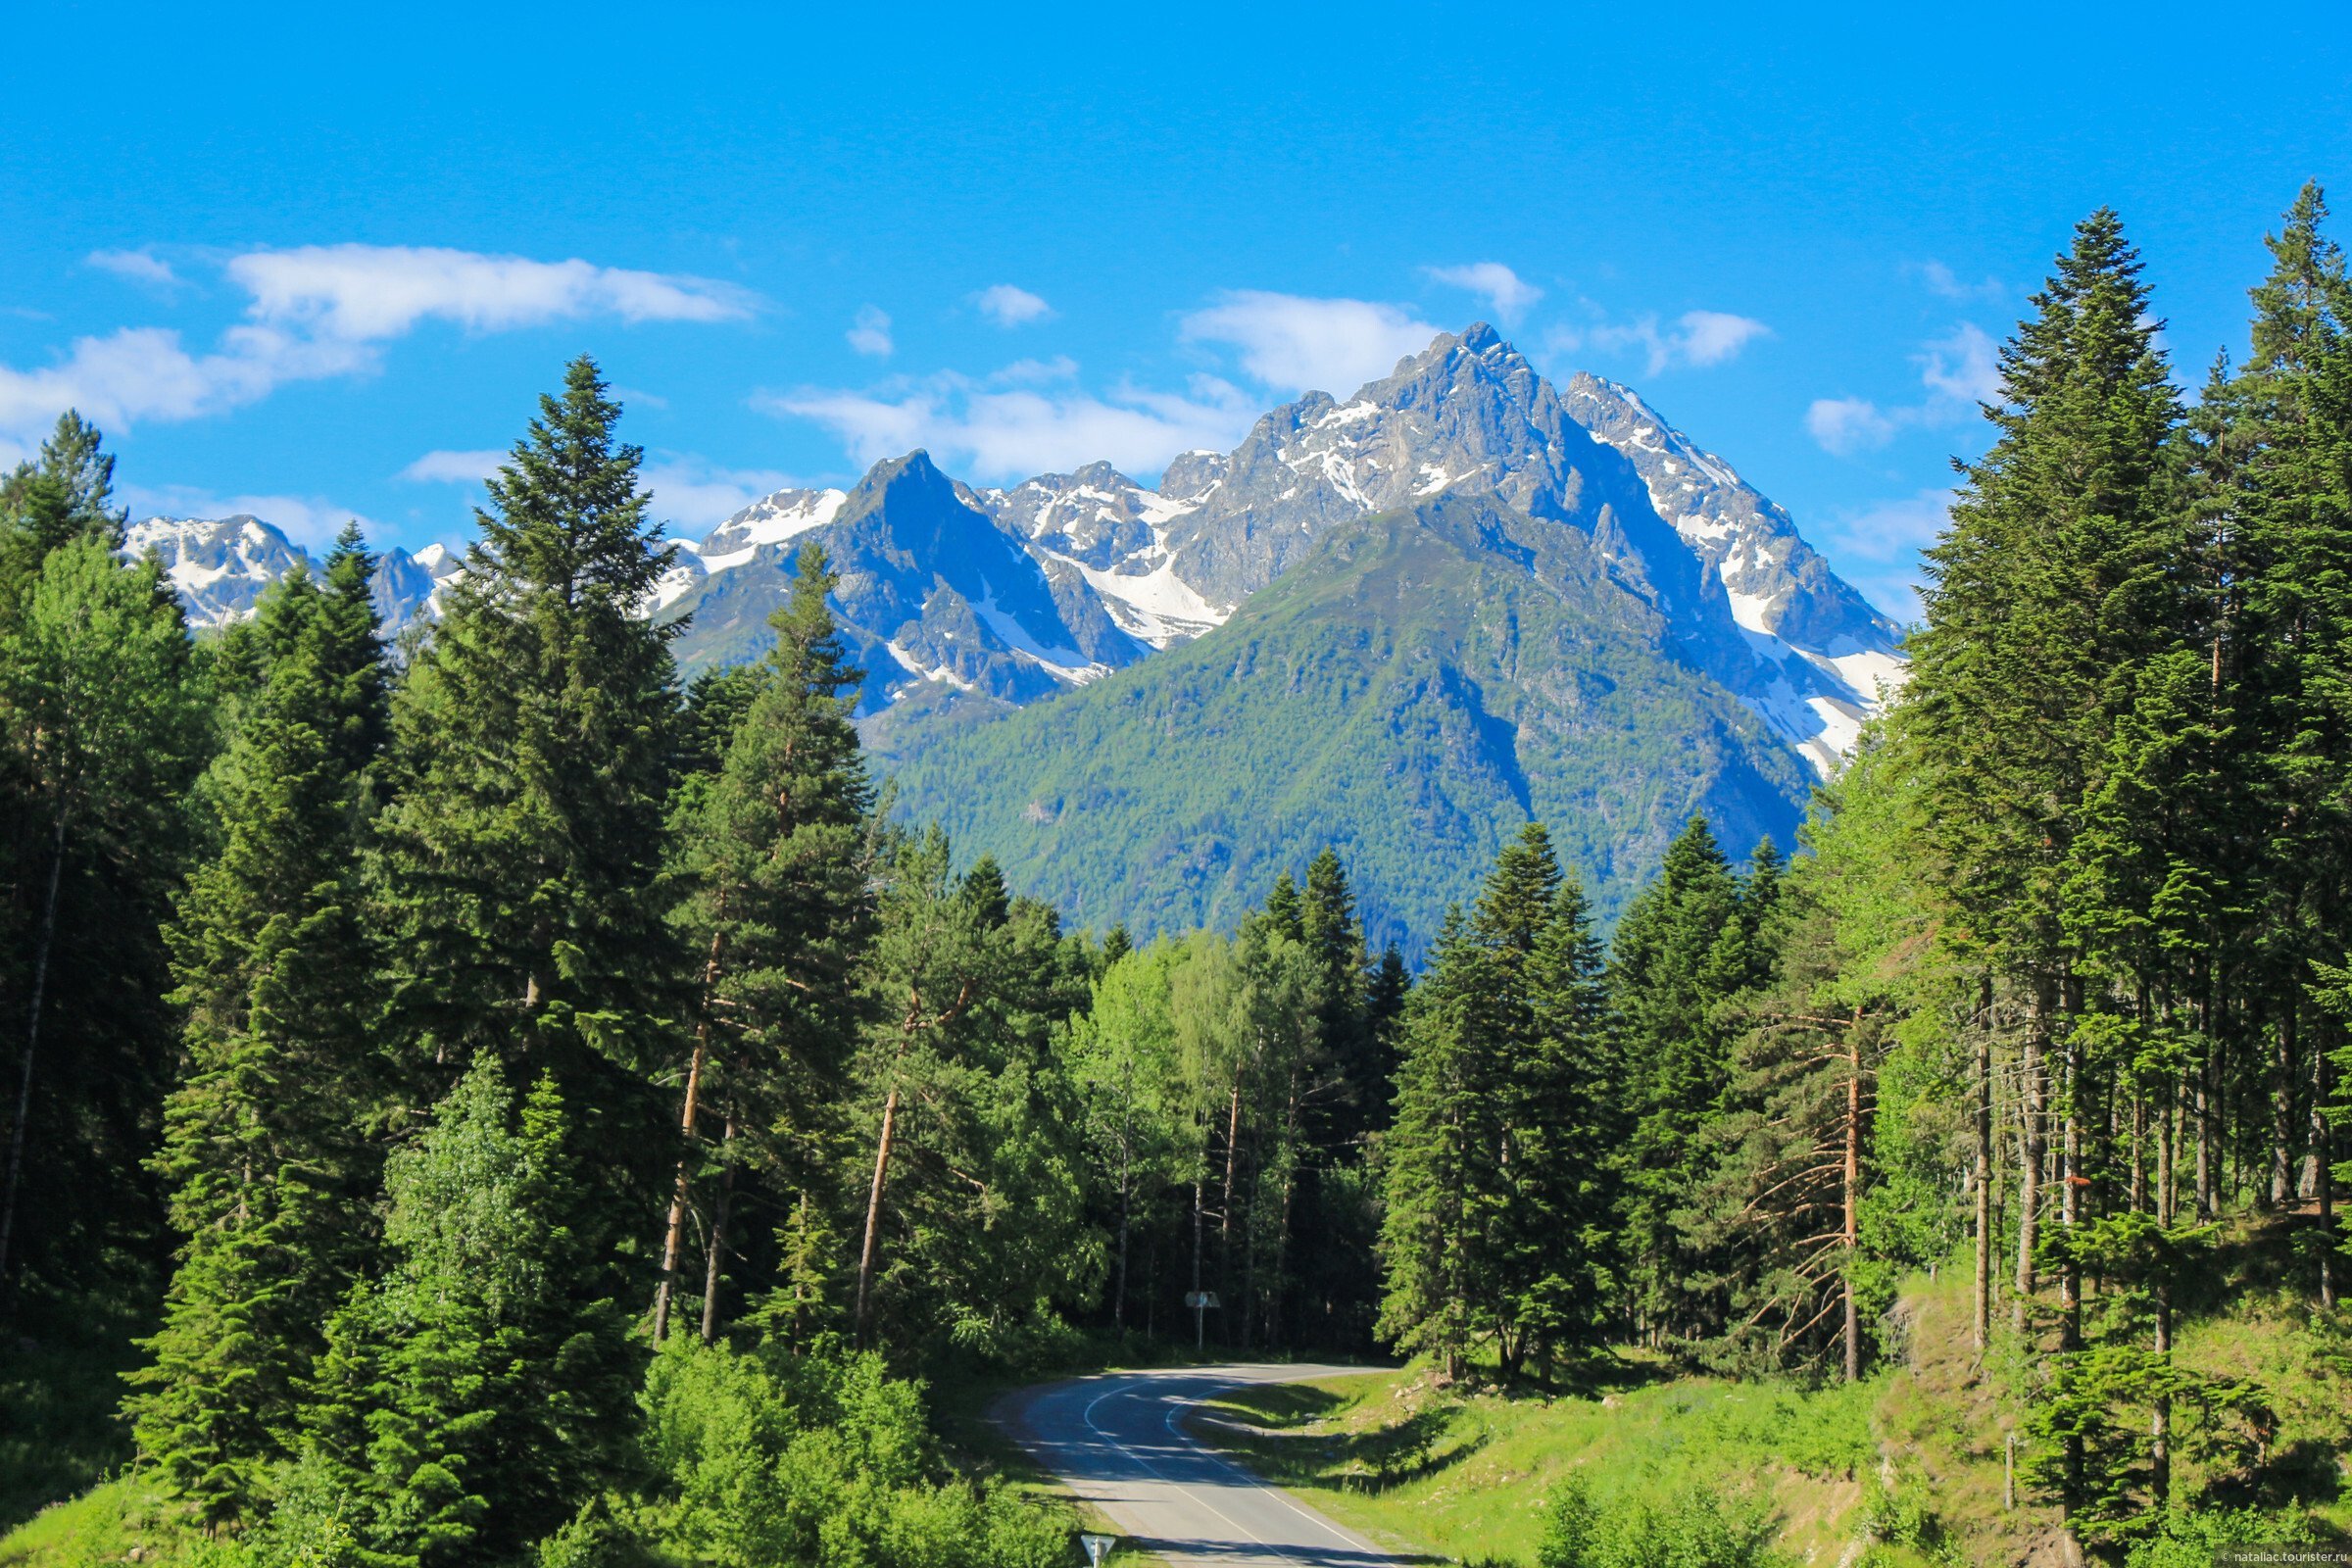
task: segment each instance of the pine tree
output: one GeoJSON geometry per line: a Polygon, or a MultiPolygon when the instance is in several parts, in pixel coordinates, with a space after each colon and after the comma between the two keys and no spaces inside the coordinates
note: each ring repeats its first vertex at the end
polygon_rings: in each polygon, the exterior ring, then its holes
{"type": "MultiPolygon", "coordinates": [[[[378,823],[373,879],[391,955],[393,1026],[429,1082],[482,1049],[553,1070],[601,1182],[658,1185],[659,1106],[642,1075],[662,1057],[682,1004],[682,964],[654,888],[662,862],[674,703],[665,629],[637,614],[674,552],[660,545],[638,480],[641,451],[613,440],[618,413],[591,360],[578,359],[488,488],[491,509],[475,514],[481,531],[444,611],[394,695],[387,774],[394,798],[378,823]]],[[[604,1223],[626,1221],[608,1203],[604,1223]]]]}
{"type": "Polygon", "coordinates": [[[318,1348],[318,1328],[347,1291],[363,1258],[371,1163],[360,1120],[376,1090],[371,1057],[373,955],[362,927],[355,863],[363,775],[383,726],[380,646],[366,593],[365,555],[349,537],[330,563],[325,591],[299,564],[261,600],[255,624],[267,673],[230,748],[214,765],[213,795],[223,816],[220,850],[189,879],[171,932],[187,1068],[167,1108],[165,1145],[152,1163],[172,1189],[171,1219],[182,1242],[162,1330],[145,1345],[155,1359],[133,1379],[145,1391],[127,1401],[141,1447],[209,1524],[251,1511],[268,1465],[291,1454],[298,1390],[318,1348]]]}
{"type": "MultiPolygon", "coordinates": [[[[854,975],[868,934],[866,819],[872,803],[851,712],[860,672],[851,665],[825,601],[837,581],[818,546],[802,550],[790,600],[769,618],[778,636],[720,753],[717,770],[689,778],[676,810],[683,893],[672,922],[703,960],[694,1041],[683,1093],[682,1136],[696,1141],[705,1102],[722,1107],[722,1203],[712,1205],[708,1246],[712,1260],[729,1245],[719,1206],[730,1206],[746,1159],[757,1159],[784,1193],[805,1192],[816,1181],[858,1020],[854,975]]],[[[680,1160],[663,1242],[654,1337],[665,1334],[684,1242],[695,1155],[691,1150],[680,1160]]],[[[706,1339],[715,1326],[715,1293],[707,1288],[706,1339]]]]}
{"type": "Polygon", "coordinates": [[[573,1518],[580,1506],[622,1476],[627,1465],[638,1360],[628,1347],[625,1310],[597,1285],[599,1242],[573,1228],[594,1155],[577,1141],[554,1074],[543,1072],[519,1108],[495,1057],[485,1053],[437,1108],[424,1136],[387,1160],[385,1239],[393,1263],[383,1278],[358,1291],[334,1316],[305,1422],[315,1459],[357,1509],[363,1543],[390,1562],[432,1565],[507,1561],[573,1518]]]}
{"type": "Polygon", "coordinates": [[[1751,932],[1757,928],[1742,905],[1740,887],[1703,818],[1693,817],[1666,852],[1659,876],[1629,906],[1612,943],[1608,980],[1610,1002],[1624,1022],[1628,1111],[1633,1122],[1623,1155],[1626,1245],[1639,1321],[1653,1335],[1695,1337],[1709,1333],[1720,1315],[1719,1284],[1685,1246],[1683,1213],[1694,1203],[1712,1162],[1703,1133],[1724,1110],[1733,1031],[1725,1009],[1756,972],[1751,932]]]}
{"type": "MultiPolygon", "coordinates": [[[[2305,186],[2270,245],[2274,270],[2253,292],[2252,355],[2230,394],[2237,420],[2233,455],[2245,562],[2241,633],[2267,831],[2263,865],[2269,898],[2270,982],[2281,1031],[2274,1058],[2273,1199],[2322,1198],[2324,1230],[2331,1226],[2332,1192],[2319,1174],[2330,1163],[2330,1130],[2322,1109],[2332,1097],[2330,1056],[2343,1035],[2333,1014],[2302,1005],[2311,963],[2340,958],[2352,944],[2352,290],[2340,248],[2322,231],[2328,211],[2321,189],[2305,186]]],[[[2334,1296],[2332,1265],[2322,1263],[2320,1295],[2334,1296]]]]}

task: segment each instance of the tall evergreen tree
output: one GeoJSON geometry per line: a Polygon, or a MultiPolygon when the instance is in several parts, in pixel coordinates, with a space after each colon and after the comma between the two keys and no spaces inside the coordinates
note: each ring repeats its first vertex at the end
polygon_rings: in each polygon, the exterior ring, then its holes
{"type": "Polygon", "coordinates": [[[1724,1110],[1734,1026],[1726,1007],[1756,975],[1755,920],[1744,906],[1740,885],[1704,820],[1694,816],[1668,848],[1658,878],[1638,895],[1619,924],[1611,950],[1608,982],[1611,1003],[1623,1021],[1628,1111],[1633,1121],[1622,1156],[1627,1259],[1637,1317],[1649,1336],[1695,1337],[1709,1332],[1721,1310],[1720,1284],[1684,1246],[1681,1213],[1692,1206],[1712,1161],[1702,1133],[1724,1110]]]}
{"type": "Polygon", "coordinates": [[[165,1145],[152,1163],[172,1188],[171,1216],[181,1246],[163,1324],[129,1404],[141,1448],[210,1523],[250,1510],[267,1465],[291,1453],[298,1390],[318,1348],[318,1330],[348,1289],[364,1256],[372,1162],[360,1121],[379,1086],[372,1059],[374,956],[360,920],[356,860],[363,775],[384,727],[380,642],[367,593],[366,553],[348,536],[330,562],[324,590],[299,564],[261,600],[256,626],[267,673],[230,748],[214,765],[213,795],[223,816],[220,850],[189,879],[171,930],[186,1068],[167,1109],[165,1145]]]}
{"type": "MultiPolygon", "coordinates": [[[[672,920],[702,963],[694,1038],[683,1094],[682,1136],[697,1141],[706,1103],[719,1107],[722,1199],[710,1208],[708,1254],[715,1262],[729,1243],[720,1210],[734,1207],[739,1165],[754,1156],[776,1188],[773,1198],[785,1210],[820,1180],[831,1106],[838,1101],[858,1021],[855,977],[869,924],[866,818],[873,803],[851,715],[859,671],[851,664],[825,601],[837,581],[818,545],[801,551],[790,600],[769,618],[777,636],[713,771],[688,778],[677,808],[683,897],[672,920]]],[[[665,1334],[684,1246],[695,1155],[691,1149],[680,1160],[663,1239],[655,1338],[665,1334]]],[[[714,1275],[704,1295],[715,1312],[714,1275]]]]}
{"type": "MultiPolygon", "coordinates": [[[[644,1076],[662,1056],[681,1008],[682,964],[654,888],[662,863],[674,700],[667,629],[637,613],[674,553],[661,544],[637,482],[642,451],[614,439],[618,412],[591,359],[579,358],[493,478],[464,576],[449,587],[444,615],[394,693],[387,773],[393,796],[376,832],[374,889],[389,941],[394,1027],[431,1083],[483,1049],[553,1071],[601,1181],[657,1183],[659,1106],[644,1076]]],[[[604,1225],[632,1232],[623,1212],[604,1204],[604,1225]]]]}
{"type": "Polygon", "coordinates": [[[381,1279],[355,1293],[333,1318],[305,1421],[311,1452],[352,1510],[362,1543],[388,1563],[431,1565],[513,1561],[626,1472],[638,1359],[629,1351],[626,1309],[601,1287],[597,1239],[574,1228],[596,1153],[575,1140],[553,1073],[543,1073],[518,1108],[495,1056],[485,1053],[435,1110],[425,1134],[388,1159],[385,1239],[393,1263],[381,1279]]]}

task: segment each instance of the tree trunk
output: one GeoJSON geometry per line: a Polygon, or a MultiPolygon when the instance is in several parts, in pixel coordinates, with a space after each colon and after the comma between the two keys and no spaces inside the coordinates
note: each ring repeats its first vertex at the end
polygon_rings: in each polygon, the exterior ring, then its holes
{"type": "Polygon", "coordinates": [[[57,906],[66,847],[67,814],[61,803],[53,824],[51,872],[46,890],[28,1000],[28,1018],[21,1068],[17,1112],[12,1124],[5,1200],[0,1205],[0,1283],[8,1279],[20,1194],[24,1152],[27,1139],[30,1102],[47,977],[54,939],[57,906]]]}
{"type": "Polygon", "coordinates": [[[1227,1154],[1222,1191],[1222,1209],[1220,1217],[1220,1276],[1222,1289],[1230,1295],[1232,1283],[1232,1226],[1235,1203],[1239,1139],[1238,1134],[1241,1098],[1238,1070],[1230,1099],[1227,1154]]]}
{"type": "Polygon", "coordinates": [[[888,1092],[878,1137],[876,1157],[867,1207],[856,1294],[854,1327],[860,1345],[865,1341],[870,1288],[878,1250],[878,1233],[895,1129],[895,1116],[900,1099],[900,1088],[894,1080],[888,1092]]]}
{"type": "Polygon", "coordinates": [[[2273,1037],[2271,1160],[2268,1200],[2273,1208],[2284,1208],[2291,1195],[2291,1152],[2296,1005],[2290,995],[2278,1021],[2273,1037]]]}
{"type": "Polygon", "coordinates": [[[2331,1051],[2316,1052],[2314,1139],[2317,1173],[2316,1185],[2320,1235],[2318,1253],[2320,1301],[2324,1308],[2331,1309],[2337,1304],[2333,1259],[2337,1250],[2333,1203],[2334,1176],[2331,1125],[2326,1113],[2333,1092],[2331,1051]]]}
{"type": "Polygon", "coordinates": [[[1848,1033],[1848,1065],[1842,1180],[1843,1320],[1844,1381],[1857,1383],[1860,1375],[1859,1327],[1854,1269],[1858,1253],[1858,1211],[1861,1189],[1861,1153],[1863,1109],[1861,1045],[1861,1010],[1858,1006],[1848,1033]]]}
{"type": "MultiPolygon", "coordinates": [[[[2082,1197],[2084,1186],[2082,1137],[2082,1060],[2080,1030],[2073,1027],[2074,1016],[2080,1012],[2080,982],[2070,975],[2064,983],[2069,1024],[2063,1059],[2065,1107],[2061,1171],[2061,1223],[2071,1241],[2082,1219],[2082,1197]]],[[[2074,1353],[2082,1349],[2082,1271],[2073,1248],[2068,1247],[2061,1268],[2061,1350],[2074,1353]]],[[[2081,1435],[2071,1434],[2064,1441],[2063,1454],[2069,1514],[2082,1500],[2084,1492],[2084,1446],[2081,1435]]],[[[2075,1540],[2070,1521],[2066,1536],[2071,1546],[2075,1540]]]]}
{"type": "Polygon", "coordinates": [[[665,1340],[690,1196],[690,1184],[701,1089],[710,1037],[710,992],[716,979],[723,944],[723,933],[714,933],[704,976],[704,998],[684,1093],[681,1119],[682,1150],[676,1170],[672,1200],[667,1218],[652,1337],[657,1345],[665,1340]]]}
{"type": "Polygon", "coordinates": [[[2023,1090],[2025,1132],[2021,1160],[2020,1204],[2020,1239],[2016,1269],[2015,1326],[2021,1333],[2028,1327],[2030,1301],[2037,1286],[2034,1254],[2038,1236],[2041,1170],[2046,1152],[2046,1083],[2044,1059],[2051,1008],[2050,982],[2038,974],[2034,980],[2032,1012],[2024,1048],[2023,1090]]]}
{"type": "Polygon", "coordinates": [[[719,1193],[713,1213],[707,1257],[706,1283],[700,1334],[705,1344],[712,1343],[715,1337],[725,1237],[730,1216],[735,1168],[730,1155],[737,1129],[736,1117],[731,1106],[726,1117],[722,1139],[722,1168],[719,1193]]]}
{"type": "Polygon", "coordinates": [[[1119,1181],[1120,1211],[1118,1231],[1116,1276],[1114,1290],[1114,1327],[1124,1330],[1124,1305],[1127,1289],[1131,1217],[1131,1186],[1130,1161],[1131,1122],[1121,1128],[1119,1181]]]}
{"type": "Polygon", "coordinates": [[[1996,1238],[1992,1186],[1994,1178],[1992,1054],[1992,980],[1988,971],[1981,980],[1975,1069],[1975,1115],[1976,1248],[1972,1328],[1974,1348],[1980,1360],[1988,1348],[1996,1238]]]}
{"type": "MultiPolygon", "coordinates": [[[[1197,1300],[1201,1290],[1204,1224],[1203,1205],[1206,1152],[1204,1148],[1202,1166],[1197,1167],[1193,1189],[1193,1239],[1191,1274],[1193,1295],[1197,1300]]],[[[1193,1308],[1196,1319],[1196,1349],[1200,1349],[1204,1344],[1204,1325],[1205,1309],[1197,1305],[1193,1308]]]]}

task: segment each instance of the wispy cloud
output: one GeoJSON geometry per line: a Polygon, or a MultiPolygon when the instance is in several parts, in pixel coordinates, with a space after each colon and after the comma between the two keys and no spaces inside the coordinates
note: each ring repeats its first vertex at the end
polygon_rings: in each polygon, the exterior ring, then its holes
{"type": "Polygon", "coordinates": [[[869,305],[860,309],[851,329],[845,333],[845,340],[854,351],[861,355],[885,359],[892,354],[895,346],[891,331],[891,318],[878,308],[869,305]]]}
{"type": "Polygon", "coordinates": [[[1153,472],[1180,451],[1235,445],[1256,416],[1255,403],[1238,388],[1214,376],[1194,376],[1180,395],[1124,385],[1100,395],[1064,384],[1077,368],[1065,360],[1044,365],[1020,362],[983,380],[949,373],[866,390],[811,388],[759,395],[753,405],[775,416],[811,419],[833,431],[861,465],[923,447],[944,463],[965,466],[982,479],[1012,478],[1104,460],[1132,472],[1153,472]]]}
{"type": "Polygon", "coordinates": [[[1930,260],[1917,266],[1916,271],[1930,291],[1943,298],[1959,301],[1997,301],[2005,295],[2007,289],[1998,279],[1988,275],[1980,282],[1971,283],[1961,278],[1941,261],[1930,260]]]}
{"type": "Polygon", "coordinates": [[[1925,612],[1921,593],[1926,580],[1919,557],[1948,525],[1953,491],[1937,488],[1834,514],[1808,529],[1836,560],[1838,573],[1899,621],[1914,622],[1925,612]]]}
{"type": "Polygon", "coordinates": [[[398,479],[414,482],[476,483],[495,472],[510,457],[507,451],[495,449],[469,450],[444,450],[430,451],[411,463],[396,475],[398,479]]]}
{"type": "Polygon", "coordinates": [[[181,281],[171,266],[146,250],[99,250],[91,253],[86,259],[88,266],[152,289],[168,291],[177,286],[181,281]]]}
{"type": "Polygon", "coordinates": [[[1010,328],[1054,315],[1052,308],[1042,297],[1009,283],[1000,283],[972,295],[971,302],[983,314],[1002,327],[1010,328]]]}
{"type": "MultiPolygon", "coordinates": [[[[365,373],[379,367],[380,345],[432,318],[487,333],[601,315],[631,321],[717,321],[743,318],[757,307],[757,298],[733,286],[694,277],[600,267],[578,260],[550,263],[439,248],[342,245],[248,252],[224,263],[225,277],[250,296],[245,320],[223,332],[210,351],[190,352],[172,328],[136,326],[75,340],[54,364],[28,369],[0,366],[0,435],[21,441],[72,406],[105,426],[188,419],[249,404],[286,383],[365,373]]],[[[91,263],[152,284],[172,270],[144,252],[106,252],[91,263]]]]}
{"type": "Polygon", "coordinates": [[[133,484],[122,487],[121,497],[135,516],[162,515],[177,517],[218,518],[246,514],[274,526],[295,543],[315,550],[327,546],[346,524],[356,521],[371,538],[382,530],[365,514],[321,497],[260,493],[221,494],[198,487],[174,486],[148,487],[133,484]]]}
{"type": "Polygon", "coordinates": [[[1996,400],[2002,391],[1997,346],[1989,335],[1972,323],[1962,321],[1949,335],[1927,342],[1911,359],[1920,368],[1924,397],[1917,403],[1884,407],[1870,400],[1852,397],[1816,399],[1809,407],[1804,420],[1808,432],[1823,449],[1840,457],[1883,448],[1907,428],[1948,426],[1973,415],[1980,404],[1996,400]]]}
{"type": "Polygon", "coordinates": [[[1545,336],[1545,347],[1554,353],[1573,354],[1589,350],[1613,355],[1637,350],[1644,356],[1646,372],[1655,375],[1675,368],[1705,368],[1730,361],[1751,342],[1774,335],[1770,327],[1760,320],[1730,313],[1707,310],[1684,312],[1670,326],[1661,326],[1656,316],[1645,315],[1630,322],[1555,326],[1545,336]]]}
{"type": "Polygon", "coordinates": [[[714,322],[746,318],[754,312],[756,297],[731,284],[691,276],[596,266],[578,259],[553,263],[442,248],[342,244],[248,253],[229,260],[226,274],[252,296],[251,315],[258,320],[306,329],[319,336],[362,342],[399,337],[426,318],[448,320],[475,331],[493,332],[595,316],[614,316],[625,321],[714,322]]]}
{"type": "Polygon", "coordinates": [[[653,514],[678,532],[697,535],[761,498],[799,483],[792,475],[778,470],[723,467],[691,454],[664,454],[644,466],[640,477],[653,496],[653,514]]]}
{"type": "Polygon", "coordinates": [[[1544,290],[1521,279],[1511,268],[1499,262],[1487,261],[1458,266],[1424,268],[1425,273],[1435,281],[1457,287],[1485,298],[1505,325],[1515,325],[1544,295],[1544,290]]]}
{"type": "Polygon", "coordinates": [[[1186,341],[1221,343],[1237,349],[1244,372],[1267,387],[1286,392],[1321,390],[1341,396],[1392,372],[1397,361],[1425,350],[1440,330],[1395,305],[1345,298],[1311,298],[1262,291],[1233,291],[1222,296],[1217,304],[1184,317],[1179,332],[1186,341]]]}

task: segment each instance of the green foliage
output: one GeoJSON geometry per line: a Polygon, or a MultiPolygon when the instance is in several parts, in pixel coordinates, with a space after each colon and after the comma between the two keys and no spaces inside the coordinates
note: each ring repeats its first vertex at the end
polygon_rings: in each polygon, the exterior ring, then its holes
{"type": "Polygon", "coordinates": [[[649,1535],[711,1568],[856,1568],[874,1562],[919,1563],[940,1568],[1065,1568],[1071,1548],[1065,1525],[1054,1515],[999,1488],[939,1479],[942,1466],[922,1412],[920,1386],[888,1377],[878,1356],[824,1349],[804,1357],[771,1347],[749,1352],[673,1338],[656,1359],[645,1396],[648,1456],[661,1478],[660,1492],[644,1512],[649,1535]]]}
{"type": "Polygon", "coordinates": [[[552,1075],[542,1076],[518,1110],[496,1059],[485,1054],[437,1108],[429,1130],[386,1162],[388,1274],[357,1291],[329,1325],[313,1401],[304,1412],[308,1438],[334,1488],[352,1501],[356,1534],[370,1552],[416,1565],[504,1559],[568,1521],[580,1505],[624,1475],[630,1445],[629,1412],[637,1366],[621,1307],[602,1291],[587,1240],[573,1231],[583,1152],[552,1075]]]}
{"type": "Polygon", "coordinates": [[[641,451],[613,440],[618,414],[592,361],[580,358],[493,479],[465,575],[449,589],[443,618],[416,654],[394,697],[386,780],[391,799],[378,821],[373,870],[377,919],[388,935],[393,1030],[430,1087],[439,1079],[426,1064],[457,1064],[483,1050],[550,1064],[559,1075],[603,1183],[651,1178],[653,1105],[639,1073],[665,1054],[667,1022],[678,1015],[682,973],[654,887],[662,859],[674,696],[664,634],[635,613],[669,562],[637,484],[641,451]]]}
{"type": "Polygon", "coordinates": [[[1585,1484],[1571,1480],[1548,1500],[1545,1532],[1536,1557],[1540,1568],[1771,1568],[1788,1560],[1770,1546],[1775,1533],[1768,1509],[1730,1502],[1711,1489],[1695,1487],[1666,1499],[1631,1498],[1598,1505],[1585,1484]]]}
{"type": "Polygon", "coordinates": [[[183,1240],[162,1330],[146,1344],[155,1360],[132,1379],[144,1392],[127,1401],[141,1448],[211,1523],[248,1510],[266,1468],[291,1452],[299,1388],[319,1346],[318,1332],[364,1261],[367,1236],[352,1220],[372,1185],[374,1163],[358,1121],[376,1089],[371,1039],[374,956],[361,929],[356,855],[363,774],[382,726],[380,653],[363,555],[350,541],[330,562],[325,592],[299,566],[263,598],[256,625],[265,672],[228,750],[214,763],[212,796],[223,821],[220,850],[190,877],[171,931],[187,1066],[166,1108],[165,1145],[154,1166],[172,1186],[171,1222],[183,1240]]]}

